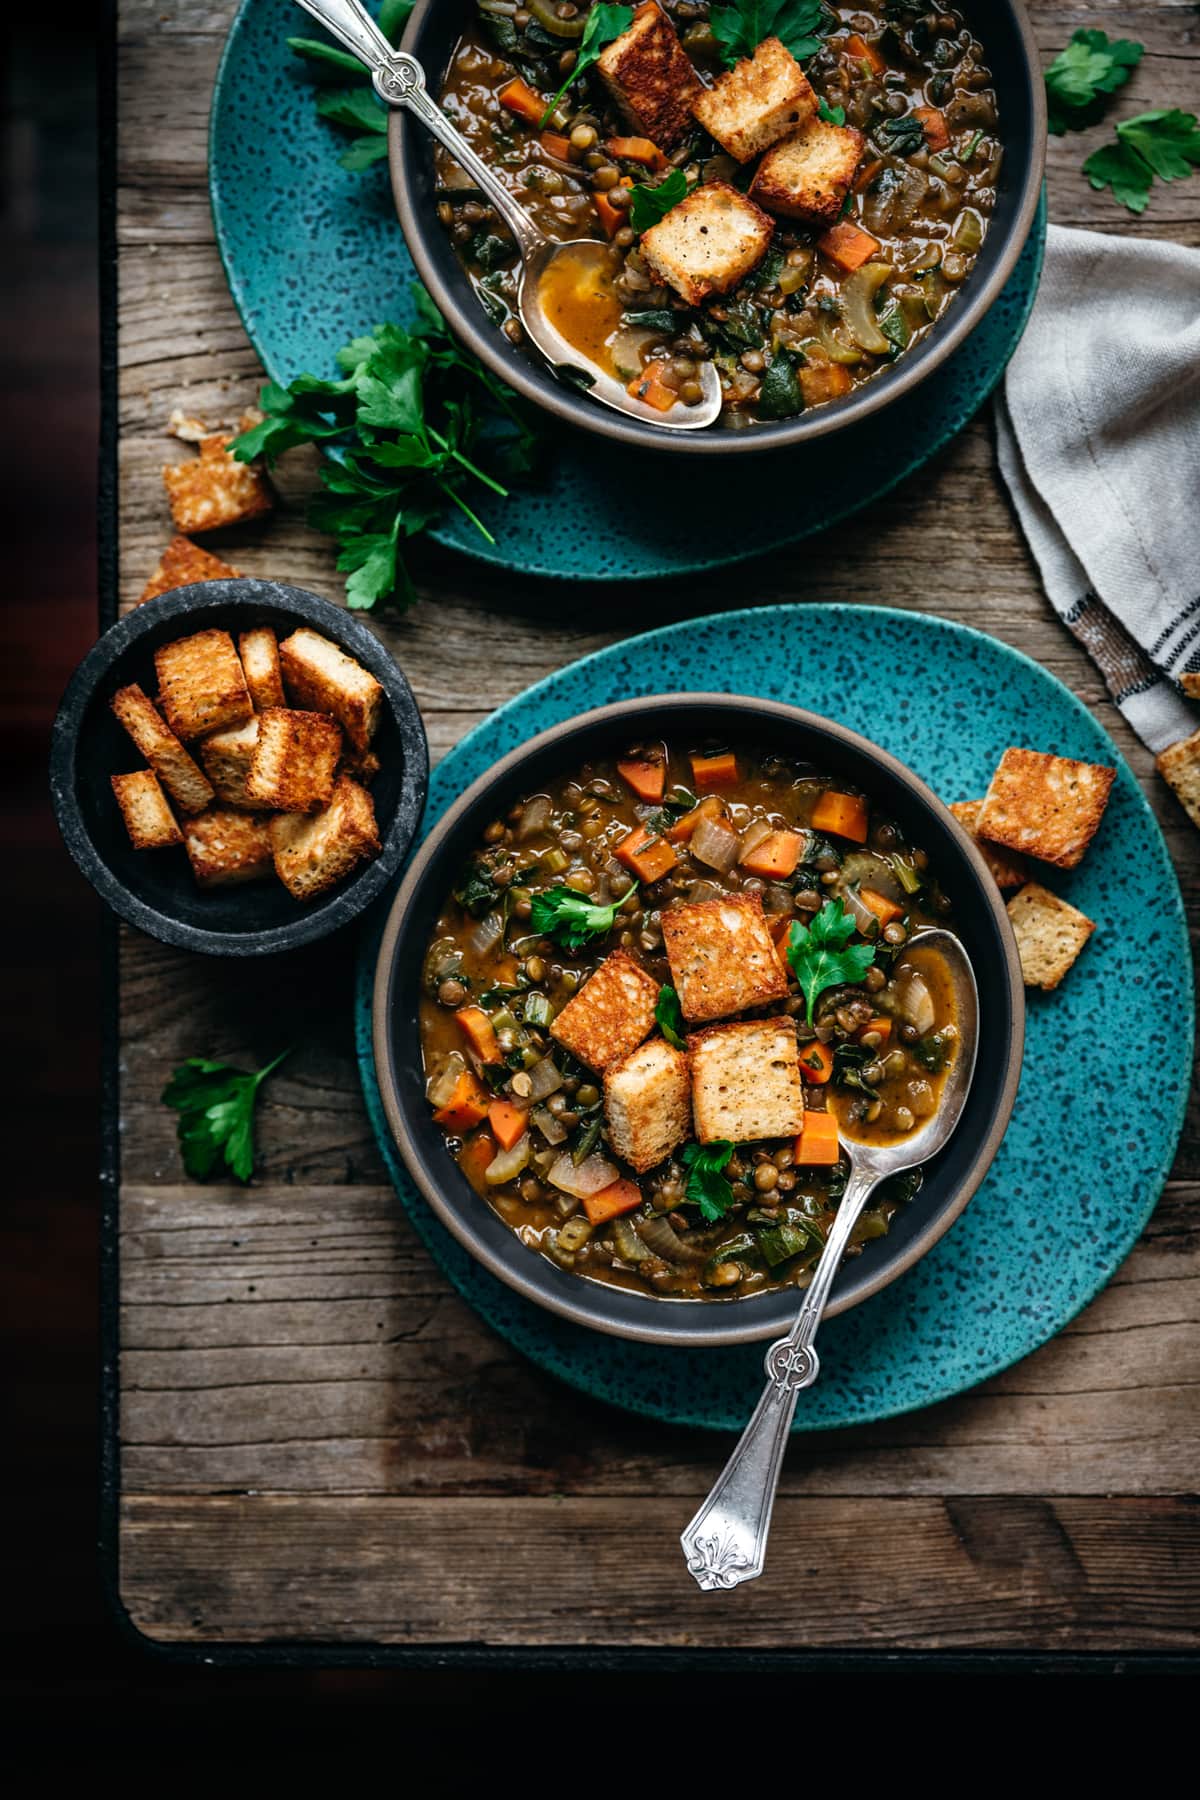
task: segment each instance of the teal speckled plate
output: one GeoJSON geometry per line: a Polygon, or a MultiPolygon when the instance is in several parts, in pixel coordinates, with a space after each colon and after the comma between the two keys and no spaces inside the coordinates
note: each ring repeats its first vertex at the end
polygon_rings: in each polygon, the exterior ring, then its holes
{"type": "MultiPolygon", "coordinates": [[[[436,540],[487,561],[535,575],[594,580],[669,576],[727,564],[799,540],[870,504],[928,461],[963,427],[995,387],[1024,329],[1036,292],[1045,241],[1045,200],[1012,278],[981,324],[944,366],[882,413],[836,435],[787,451],[720,464],[640,452],[550,425],[544,473],[503,502],[471,496],[497,541],[493,547],[457,514],[433,529],[436,540]]],[[[302,372],[331,375],[337,348],[375,321],[410,317],[414,270],[395,216],[385,163],[358,175],[341,170],[337,158],[347,139],[317,115],[312,78],[286,45],[288,35],[312,35],[292,0],[242,0],[218,73],[210,122],[210,186],[216,235],[231,290],[249,337],[270,376],[286,384],[302,372]]]]}
{"type": "MultiPolygon", "coordinates": [[[[1012,1123],[988,1176],[961,1218],[924,1259],[885,1291],[822,1328],[820,1381],[800,1396],[795,1431],[869,1422],[945,1399],[998,1372],[1050,1339],[1109,1280],[1140,1235],[1162,1188],[1183,1122],[1193,1045],[1191,961],[1182,898],[1160,830],[1126,763],[1084,706],[1046,670],[996,640],[943,620],[883,608],[813,605],[748,610],[687,622],[616,645],[551,676],[499,710],[461,742],[431,776],[426,831],[464,788],[509,750],[563,719],[617,699],[674,688],[787,699],[862,732],[903,760],[947,801],[981,796],[1003,749],[1013,742],[1119,766],[1103,826],[1079,870],[1049,873],[1048,884],[1097,922],[1098,930],[1057,993],[1029,996],[1025,1063],[1012,1123]],[[1137,1045],[1140,1065],[1154,1072],[1129,1108],[1114,1091],[1113,1044],[1137,1045]],[[1133,868],[1139,894],[1153,896],[1152,917],[1127,930],[1133,868]]],[[[664,1420],[731,1431],[741,1429],[761,1389],[763,1346],[698,1351],[644,1346],[586,1331],[537,1308],[484,1271],[434,1218],[403,1169],[388,1132],[373,1068],[370,1007],[381,919],[361,949],[356,1000],[357,1049],[368,1110],[397,1192],[414,1226],[456,1287],[493,1328],[539,1365],[596,1397],[664,1420]]]]}

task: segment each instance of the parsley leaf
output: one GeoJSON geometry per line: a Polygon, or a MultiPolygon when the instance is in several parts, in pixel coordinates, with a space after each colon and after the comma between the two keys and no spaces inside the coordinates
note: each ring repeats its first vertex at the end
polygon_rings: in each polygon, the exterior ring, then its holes
{"type": "Polygon", "coordinates": [[[875,951],[872,944],[849,944],[856,922],[840,899],[825,902],[808,927],[797,921],[792,924],[786,955],[806,1002],[808,1025],[813,1025],[815,1001],[829,987],[845,982],[859,982],[874,961],[875,951]]]}
{"type": "Polygon", "coordinates": [[[548,105],[540,123],[543,129],[568,89],[597,62],[604,49],[632,25],[634,15],[633,8],[627,5],[594,4],[589,12],[583,33],[580,38],[574,65],[558,91],[548,105]]]}
{"type": "Polygon", "coordinates": [[[1048,129],[1054,135],[1063,135],[1068,129],[1083,129],[1091,120],[1091,112],[1103,96],[1114,93],[1129,80],[1144,53],[1144,46],[1135,41],[1125,39],[1109,40],[1105,32],[1097,29],[1082,29],[1075,32],[1071,40],[1045,72],[1048,107],[1048,129]]]}
{"type": "Polygon", "coordinates": [[[1099,149],[1083,163],[1083,171],[1095,191],[1110,186],[1115,199],[1136,215],[1146,210],[1155,177],[1167,182],[1187,177],[1200,161],[1200,131],[1196,115],[1175,108],[1145,112],[1117,125],[1117,142],[1099,149]]]}
{"type": "MultiPolygon", "coordinates": [[[[335,72],[342,77],[348,75],[363,85],[356,89],[318,96],[317,111],[333,125],[357,134],[338,160],[343,168],[356,173],[387,157],[387,110],[375,95],[367,68],[356,57],[326,42],[298,37],[287,38],[288,47],[313,66],[310,72],[319,79],[335,72]]],[[[390,43],[398,44],[416,0],[382,0],[377,24],[390,43]]]]}
{"type": "Polygon", "coordinates": [[[630,191],[630,222],[635,232],[641,233],[651,228],[688,195],[688,183],[683,169],[672,170],[659,185],[635,184],[630,191]]]}
{"type": "Polygon", "coordinates": [[[285,1051],[259,1072],[243,1072],[220,1061],[192,1058],[176,1069],[160,1098],[165,1104],[179,1110],[178,1139],[186,1172],[195,1179],[206,1179],[222,1161],[240,1182],[249,1182],[254,1163],[253,1116],[259,1086],[291,1051],[285,1051]]]}
{"type": "Polygon", "coordinates": [[[655,1011],[655,1019],[668,1043],[677,1049],[683,1049],[685,1044],[681,1008],[676,989],[670,985],[663,985],[660,989],[655,1011]]]}
{"type": "Polygon", "coordinates": [[[731,1141],[719,1140],[704,1146],[694,1141],[685,1144],[679,1155],[688,1172],[685,1193],[687,1200],[698,1204],[702,1217],[709,1222],[716,1222],[734,1205],[734,1198],[730,1184],[722,1173],[733,1154],[735,1146],[731,1141]]]}
{"type": "Polygon", "coordinates": [[[823,0],[734,0],[733,5],[713,6],[710,16],[710,27],[727,65],[732,66],[743,57],[750,57],[761,42],[771,36],[777,36],[795,58],[802,59],[812,55],[822,46],[823,0]]]}
{"type": "Polygon", "coordinates": [[[818,117],[825,122],[844,127],[846,116],[845,108],[841,106],[830,107],[824,99],[819,99],[818,104],[818,117]]]}
{"type": "Polygon", "coordinates": [[[583,947],[591,938],[607,934],[613,929],[616,913],[629,897],[627,893],[606,906],[590,902],[585,896],[566,886],[558,886],[533,895],[530,923],[532,934],[549,937],[571,951],[583,947]]]}

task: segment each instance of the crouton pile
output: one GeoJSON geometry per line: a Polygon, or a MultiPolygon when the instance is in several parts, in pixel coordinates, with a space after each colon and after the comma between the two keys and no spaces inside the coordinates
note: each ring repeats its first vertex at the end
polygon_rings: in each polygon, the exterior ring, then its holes
{"type": "Polygon", "coordinates": [[[183,845],[198,886],[210,890],[276,876],[298,902],[324,894],[382,846],[367,785],[380,766],[371,746],[384,701],[380,682],[334,643],[304,626],[279,643],[272,628],[261,625],[240,634],[237,644],[225,629],[211,628],[159,646],[153,653],[158,692],[153,701],[136,682],[119,689],[110,703],[114,714],[150,767],[110,778],[133,847],[145,850],[183,845]]]}

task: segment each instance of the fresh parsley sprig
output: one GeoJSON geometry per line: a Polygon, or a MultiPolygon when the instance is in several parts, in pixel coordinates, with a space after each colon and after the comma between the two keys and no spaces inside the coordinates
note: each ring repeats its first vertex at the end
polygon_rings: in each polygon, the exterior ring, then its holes
{"type": "Polygon", "coordinates": [[[658,185],[636,184],[630,189],[629,219],[633,230],[640,234],[656,224],[687,196],[689,189],[687,179],[682,169],[675,168],[658,185]]]}
{"type": "MultiPolygon", "coordinates": [[[[299,37],[288,37],[288,48],[313,66],[312,71],[318,79],[332,72],[353,78],[361,87],[318,95],[317,111],[329,122],[356,135],[338,160],[343,168],[360,172],[387,157],[387,111],[370,86],[370,73],[357,58],[327,42],[299,37]]],[[[382,0],[378,15],[379,28],[391,44],[398,44],[416,0],[382,0]]]]}
{"type": "Polygon", "coordinates": [[[616,913],[629,897],[628,893],[607,905],[600,905],[589,901],[585,896],[566,886],[558,886],[535,894],[532,899],[530,923],[533,934],[548,937],[570,950],[580,949],[593,938],[607,934],[613,929],[616,913]]]}
{"type": "Polygon", "coordinates": [[[567,90],[598,61],[604,49],[625,31],[633,23],[634,11],[629,5],[593,4],[579,41],[575,63],[558,91],[548,105],[539,125],[544,129],[567,90]]]}
{"type": "Polygon", "coordinates": [[[807,927],[798,921],[792,923],[786,955],[805,1001],[807,1021],[810,1026],[814,1023],[814,1009],[817,998],[827,989],[838,984],[860,982],[874,960],[875,948],[869,943],[851,944],[849,940],[856,929],[854,918],[839,899],[825,902],[807,927]]]}
{"type": "Polygon", "coordinates": [[[745,57],[750,57],[761,42],[771,36],[777,37],[797,60],[811,56],[822,46],[823,0],[733,0],[733,5],[713,6],[710,16],[710,27],[727,65],[732,66],[745,57]]]}
{"type": "Polygon", "coordinates": [[[262,1084],[291,1051],[287,1049],[259,1072],[244,1072],[220,1061],[192,1058],[176,1069],[162,1094],[162,1102],[180,1112],[177,1131],[184,1167],[191,1177],[203,1180],[213,1173],[221,1159],[239,1182],[248,1182],[254,1169],[253,1121],[255,1104],[262,1084]]]}
{"type": "Polygon", "coordinates": [[[693,1141],[686,1143],[680,1153],[681,1160],[688,1172],[685,1190],[686,1199],[698,1205],[703,1218],[710,1223],[718,1221],[734,1204],[733,1189],[723,1173],[734,1151],[734,1144],[724,1139],[705,1145],[693,1141]]]}
{"type": "Polygon", "coordinates": [[[1045,72],[1048,107],[1048,128],[1053,135],[1062,135],[1071,129],[1083,129],[1093,121],[1096,110],[1105,97],[1118,91],[1130,78],[1144,54],[1144,46],[1134,40],[1122,39],[1110,40],[1102,29],[1079,29],[1045,72]]]}
{"type": "Polygon", "coordinates": [[[1083,163],[1083,172],[1097,192],[1109,186],[1115,199],[1134,214],[1142,214],[1148,205],[1155,178],[1169,182],[1187,177],[1200,162],[1200,131],[1196,115],[1177,108],[1145,112],[1116,125],[1116,141],[1096,151],[1083,163]]]}
{"type": "Polygon", "coordinates": [[[683,1049],[685,1045],[684,1030],[680,1003],[677,992],[672,985],[663,985],[660,989],[655,1011],[655,1019],[664,1037],[675,1049],[683,1049]]]}

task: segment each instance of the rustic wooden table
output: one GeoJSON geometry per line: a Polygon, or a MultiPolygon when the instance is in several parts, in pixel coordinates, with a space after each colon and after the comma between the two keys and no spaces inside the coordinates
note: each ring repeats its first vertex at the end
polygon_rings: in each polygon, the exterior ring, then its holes
{"type": "MultiPolygon", "coordinates": [[[[270,1644],[272,1656],[330,1644],[386,1655],[416,1646],[640,1648],[646,1650],[1177,1652],[1200,1644],[1196,1512],[1186,1497],[1197,1481],[1200,1118],[1194,1107],[1170,1183],[1141,1242],[1101,1296],[1054,1342],[973,1393],[891,1422],[797,1441],[783,1479],[769,1578],[720,1601],[697,1591],[673,1544],[727,1447],[720,1439],[627,1417],[555,1383],[494,1336],[456,1295],[414,1236],[388,1184],[361,1102],[351,1038],[352,943],[344,939],[277,964],[245,966],[194,959],[127,932],[119,944],[119,1310],[114,1308],[113,1540],[118,1595],[134,1626],[157,1644],[192,1649],[270,1644]],[[250,1190],[185,1181],[160,1089],[175,1064],[197,1052],[253,1063],[291,1041],[298,1045],[261,1106],[259,1175],[250,1190]]],[[[948,450],[864,517],[740,570],[657,586],[557,588],[499,573],[431,547],[419,557],[420,605],[379,628],[415,686],[435,760],[492,708],[578,656],[649,626],[750,602],[885,599],[977,626],[1034,655],[1091,706],[1132,764],[1164,828],[1197,923],[1200,844],[1079,647],[1053,616],[998,480],[987,408],[948,450]]],[[[132,604],[169,531],[159,468],[174,455],[163,424],[174,405],[223,421],[254,399],[260,372],[228,294],[212,238],[205,169],[208,99],[234,0],[119,0],[115,198],[119,598],[132,604]]],[[[1200,31],[1191,3],[1060,4],[1033,7],[1046,61],[1079,25],[1101,23],[1148,46],[1126,108],[1197,104],[1200,31]]],[[[1055,221],[1200,243],[1200,177],[1159,192],[1140,221],[1088,190],[1078,166],[1100,132],[1050,142],[1050,212],[1055,221]]],[[[228,550],[240,567],[341,598],[328,544],[306,528],[296,488],[278,517],[228,550]]]]}

